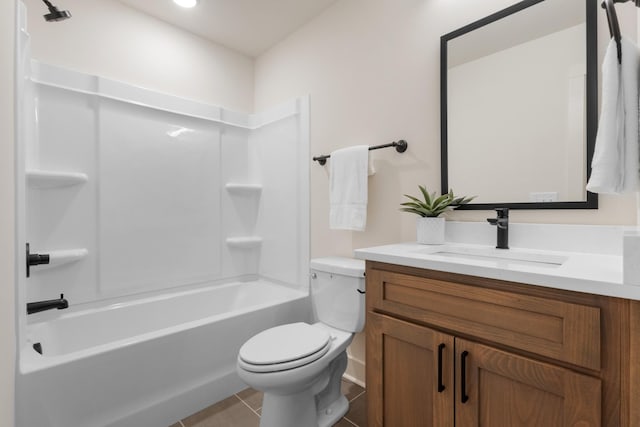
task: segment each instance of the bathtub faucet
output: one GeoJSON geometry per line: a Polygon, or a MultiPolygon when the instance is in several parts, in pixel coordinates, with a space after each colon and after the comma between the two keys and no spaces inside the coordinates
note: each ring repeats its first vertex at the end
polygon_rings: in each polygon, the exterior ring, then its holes
{"type": "Polygon", "coordinates": [[[60,310],[61,309],[66,309],[69,305],[63,294],[61,294],[59,299],[47,300],[27,303],[27,314],[37,313],[41,311],[48,310],[56,308],[60,310]]]}

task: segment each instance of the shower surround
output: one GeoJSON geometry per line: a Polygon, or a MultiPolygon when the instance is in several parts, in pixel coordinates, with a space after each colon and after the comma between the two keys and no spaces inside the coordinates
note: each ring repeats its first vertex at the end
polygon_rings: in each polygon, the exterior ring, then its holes
{"type": "Polygon", "coordinates": [[[53,66],[30,60],[28,33],[23,29],[19,35],[20,73],[25,77],[18,82],[17,211],[18,255],[17,304],[56,298],[63,292],[71,307],[65,310],[51,310],[27,316],[24,309],[18,310],[19,368],[17,375],[17,419],[20,426],[153,426],[169,424],[244,387],[235,374],[235,356],[240,345],[257,331],[283,323],[306,320],[310,312],[308,304],[309,218],[308,182],[309,154],[308,143],[309,110],[307,97],[296,99],[259,114],[240,113],[53,66]],[[30,278],[26,277],[25,243],[33,253],[50,254],[50,264],[31,267],[30,278]]]}

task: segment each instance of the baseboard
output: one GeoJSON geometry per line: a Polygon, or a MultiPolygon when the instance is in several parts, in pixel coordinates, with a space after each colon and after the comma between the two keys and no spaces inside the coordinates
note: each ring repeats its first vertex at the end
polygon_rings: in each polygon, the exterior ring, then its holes
{"type": "Polygon", "coordinates": [[[352,357],[350,354],[348,357],[348,363],[346,371],[343,375],[343,378],[356,384],[366,389],[365,376],[365,364],[362,360],[352,357]]]}

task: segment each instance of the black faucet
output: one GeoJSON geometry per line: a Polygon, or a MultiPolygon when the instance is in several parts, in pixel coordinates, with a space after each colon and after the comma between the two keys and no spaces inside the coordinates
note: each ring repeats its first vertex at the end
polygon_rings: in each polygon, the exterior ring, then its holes
{"type": "Polygon", "coordinates": [[[61,309],[66,309],[69,305],[63,294],[61,294],[59,299],[47,300],[27,303],[27,314],[37,313],[41,311],[48,310],[56,308],[60,310],[61,309]]]}
{"type": "Polygon", "coordinates": [[[508,242],[509,215],[509,208],[496,208],[495,210],[497,213],[497,218],[488,218],[487,221],[492,225],[497,225],[497,243],[496,248],[501,249],[509,249],[508,242]]]}

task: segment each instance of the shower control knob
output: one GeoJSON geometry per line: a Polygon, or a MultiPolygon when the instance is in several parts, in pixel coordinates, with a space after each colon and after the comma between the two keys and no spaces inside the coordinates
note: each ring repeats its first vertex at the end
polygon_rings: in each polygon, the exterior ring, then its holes
{"type": "Polygon", "coordinates": [[[317,275],[314,271],[313,274],[312,272],[310,276],[311,278],[312,279],[316,279],[317,277],[317,275]]]}
{"type": "Polygon", "coordinates": [[[26,243],[26,277],[30,277],[30,267],[33,266],[46,264],[50,264],[50,254],[34,254],[30,253],[30,247],[29,243],[26,243]]]}

